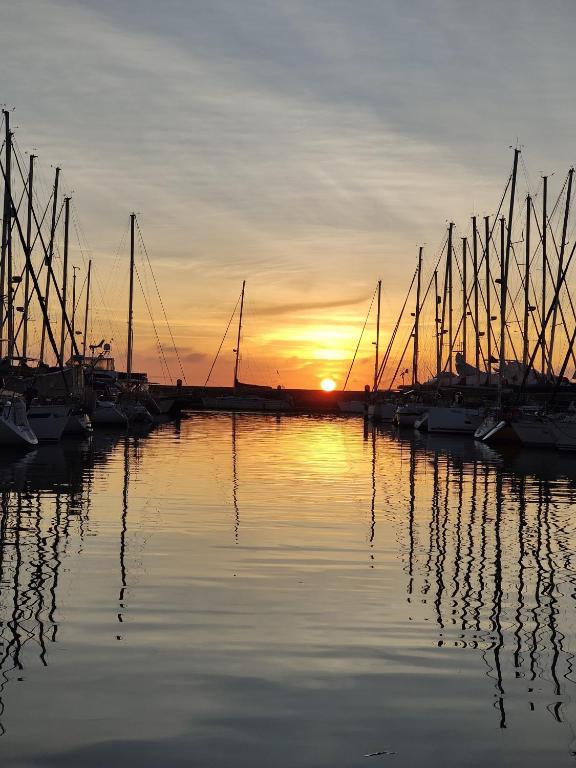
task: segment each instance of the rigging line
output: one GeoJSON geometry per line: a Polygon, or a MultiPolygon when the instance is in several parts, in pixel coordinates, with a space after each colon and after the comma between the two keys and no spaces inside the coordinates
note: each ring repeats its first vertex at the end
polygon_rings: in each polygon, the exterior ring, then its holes
{"type": "Polygon", "coordinates": [[[144,292],[139,272],[136,266],[134,267],[142,293],[154,331],[161,359],[161,363],[163,362],[170,383],[172,383],[173,379],[168,366],[160,340],[158,332],[156,327],[148,300],[144,292]]]}
{"type": "MultiPolygon", "coordinates": [[[[532,209],[540,237],[540,241],[536,248],[536,252],[543,239],[543,228],[541,228],[537,212],[533,204],[532,205],[532,209]]],[[[572,312],[573,318],[576,319],[576,310],[574,306],[570,291],[566,287],[566,292],[572,312]]],[[[552,273],[552,269],[550,265],[550,261],[547,258],[547,273],[550,276],[553,286],[555,286],[556,276],[552,273]]],[[[561,303],[558,304],[562,322],[564,324],[568,340],[569,340],[569,335],[567,330],[567,326],[561,303]]],[[[536,302],[538,309],[538,313],[541,325],[544,319],[545,308],[544,306],[540,312],[539,302],[536,302]]],[[[552,366],[552,362],[548,355],[547,345],[545,347],[545,354],[548,358],[548,362],[551,368],[552,366]]],[[[573,361],[576,367],[576,356],[574,352],[572,354],[573,361]]],[[[555,240],[554,243],[558,256],[559,254],[555,240]]],[[[535,294],[534,286],[533,284],[533,289],[535,294]]],[[[537,256],[535,252],[534,257],[537,256]]],[[[535,326],[537,330],[536,323],[535,326]]]]}
{"type": "Polygon", "coordinates": [[[240,301],[240,296],[239,296],[233,310],[228,323],[223,337],[218,348],[217,352],[213,361],[204,385],[207,386],[209,380],[216,363],[225,340],[229,329],[236,312],[238,305],[240,301]]]}
{"type": "MultiPolygon", "coordinates": [[[[393,333],[378,373],[378,378],[377,385],[379,385],[385,371],[392,349],[393,344],[407,303],[418,272],[417,268],[414,273],[403,305],[393,333]]],[[[424,306],[426,300],[433,283],[434,275],[439,266],[447,246],[447,234],[444,238],[442,249],[437,258],[435,267],[430,276],[423,299],[420,306],[424,306]]],[[[415,329],[415,319],[412,325],[411,332],[401,359],[403,358],[410,340],[415,329]]],[[[397,370],[387,390],[390,391],[397,372],[397,370]]]]}
{"type": "Polygon", "coordinates": [[[373,303],[377,292],[377,287],[373,293],[366,317],[364,323],[350,366],[346,378],[342,391],[345,391],[357,354],[360,346],[364,331],[366,327],[370,314],[373,303]]]}
{"type": "Polygon", "coordinates": [[[164,317],[165,322],[169,333],[183,379],[185,383],[187,383],[185,374],[181,360],[167,315],[152,266],[139,224],[138,219],[136,219],[137,228],[140,239],[150,270],[164,317]]]}

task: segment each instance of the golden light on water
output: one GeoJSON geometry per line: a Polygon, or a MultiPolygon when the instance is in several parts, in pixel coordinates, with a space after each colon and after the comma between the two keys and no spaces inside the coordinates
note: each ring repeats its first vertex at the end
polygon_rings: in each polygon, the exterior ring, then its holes
{"type": "Polygon", "coordinates": [[[336,383],[334,379],[328,377],[321,380],[321,389],[327,392],[330,392],[334,390],[336,386],[336,383]]]}

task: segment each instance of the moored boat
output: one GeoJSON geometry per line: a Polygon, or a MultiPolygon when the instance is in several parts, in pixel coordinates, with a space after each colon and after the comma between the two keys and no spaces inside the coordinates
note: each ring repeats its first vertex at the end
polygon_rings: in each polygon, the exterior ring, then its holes
{"type": "Polygon", "coordinates": [[[0,396],[0,448],[7,447],[11,447],[32,448],[38,444],[38,439],[31,427],[28,420],[24,401],[15,394],[2,393],[0,396]]]}
{"type": "Polygon", "coordinates": [[[468,434],[473,435],[480,424],[484,414],[484,409],[456,405],[443,407],[441,406],[433,406],[428,409],[426,415],[426,426],[429,432],[436,433],[468,434]]]}
{"type": "Polygon", "coordinates": [[[35,403],[28,408],[27,415],[28,422],[39,441],[43,441],[54,442],[60,440],[66,427],[71,411],[71,405],[47,403],[49,404],[35,403]]]}
{"type": "Polygon", "coordinates": [[[128,426],[128,418],[115,401],[107,400],[98,400],[95,404],[94,410],[92,414],[92,422],[95,427],[105,426],[106,427],[122,427],[124,428],[128,426]]]}

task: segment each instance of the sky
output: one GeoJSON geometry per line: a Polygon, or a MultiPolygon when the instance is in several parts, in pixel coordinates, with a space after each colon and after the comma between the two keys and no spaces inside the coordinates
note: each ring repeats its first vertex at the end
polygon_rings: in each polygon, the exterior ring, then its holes
{"type": "MultiPolygon", "coordinates": [[[[576,105],[571,96],[576,60],[576,9],[571,1],[365,0],[91,0],[2,2],[0,6],[0,101],[13,110],[11,118],[19,148],[39,155],[39,178],[48,192],[54,165],[62,166],[62,190],[73,197],[75,220],[72,258],[83,281],[87,258],[93,257],[95,284],[91,323],[92,339],[108,338],[121,364],[125,349],[128,266],[128,216],[135,210],[188,384],[203,384],[238,297],[243,279],[247,280],[241,379],[273,385],[315,387],[328,375],[342,387],[377,280],[383,282],[383,339],[388,338],[415,267],[420,244],[428,267],[433,263],[449,220],[466,227],[472,214],[494,213],[512,164],[511,146],[520,145],[533,184],[544,171],[561,180],[572,162],[576,105]]],[[[167,378],[143,296],[136,300],[135,367],[148,369],[151,380],[167,378]]],[[[142,278],[171,377],[181,375],[150,275],[145,283],[142,248],[138,246],[142,278]]],[[[370,319],[349,386],[358,387],[369,381],[375,324],[370,319]]],[[[211,381],[218,385],[232,382],[233,323],[211,381]]]]}

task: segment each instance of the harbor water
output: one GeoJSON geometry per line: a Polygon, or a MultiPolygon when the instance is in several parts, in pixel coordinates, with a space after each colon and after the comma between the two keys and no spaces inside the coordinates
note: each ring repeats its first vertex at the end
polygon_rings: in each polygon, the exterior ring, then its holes
{"type": "Polygon", "coordinates": [[[0,456],[0,629],[0,763],[6,767],[71,766],[194,766],[198,768],[350,768],[390,763],[395,766],[570,766],[576,754],[576,514],[576,458],[537,451],[496,452],[467,438],[451,438],[367,428],[356,418],[197,413],[142,433],[97,433],[86,442],[69,440],[25,454],[0,456]]]}

